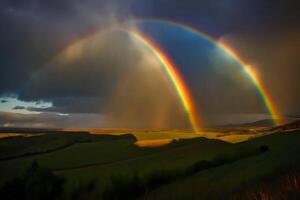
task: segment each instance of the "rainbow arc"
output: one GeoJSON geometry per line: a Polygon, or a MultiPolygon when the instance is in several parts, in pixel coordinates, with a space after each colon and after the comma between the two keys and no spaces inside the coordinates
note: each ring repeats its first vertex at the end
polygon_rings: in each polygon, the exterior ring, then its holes
{"type": "MultiPolygon", "coordinates": [[[[173,85],[190,122],[191,126],[195,132],[200,133],[201,131],[200,121],[198,115],[196,106],[188,87],[183,78],[176,65],[164,51],[156,43],[153,39],[147,36],[147,35],[136,30],[132,30],[131,28],[111,28],[104,31],[100,31],[98,30],[83,37],[75,41],[70,44],[62,51],[54,56],[50,61],[54,59],[60,55],[63,51],[70,49],[76,45],[80,44],[86,39],[90,38],[96,34],[100,32],[122,31],[127,33],[137,40],[141,42],[145,48],[150,51],[155,58],[161,63],[162,68],[172,84],[173,85]]],[[[214,38],[205,33],[198,30],[185,24],[165,20],[155,19],[144,19],[142,20],[133,20],[133,22],[138,23],[152,22],[165,24],[175,26],[193,33],[198,36],[211,42],[221,49],[230,56],[236,60],[243,69],[252,83],[255,87],[259,94],[266,108],[270,114],[275,124],[280,124],[280,115],[270,95],[267,90],[249,65],[241,59],[241,57],[228,46],[224,43],[219,42],[214,38]]]]}
{"type": "Polygon", "coordinates": [[[160,62],[163,68],[170,79],[181,101],[183,107],[187,115],[191,125],[195,132],[199,133],[201,130],[199,125],[199,121],[195,106],[192,97],[186,84],[181,75],[178,71],[176,66],[160,48],[150,39],[139,33],[135,31],[130,31],[129,33],[144,44],[146,48],[148,48],[153,54],[160,62]]]}

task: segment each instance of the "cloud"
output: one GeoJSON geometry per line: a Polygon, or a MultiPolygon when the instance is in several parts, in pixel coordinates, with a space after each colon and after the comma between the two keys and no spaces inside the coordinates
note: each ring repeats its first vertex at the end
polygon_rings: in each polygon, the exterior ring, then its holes
{"type": "Polygon", "coordinates": [[[52,113],[30,114],[18,114],[14,113],[0,112],[0,127],[5,127],[9,125],[11,127],[18,127],[41,128],[83,128],[81,127],[90,128],[97,128],[102,127],[105,120],[102,115],[92,114],[80,114],[64,115],[60,115],[52,113]]]}
{"type": "Polygon", "coordinates": [[[53,105],[50,107],[43,108],[39,107],[31,106],[26,108],[26,110],[34,112],[45,112],[66,113],[101,113],[103,110],[102,106],[104,101],[100,98],[94,97],[82,97],[78,96],[80,97],[64,97],[56,98],[52,99],[53,105]]]}
{"type": "Polygon", "coordinates": [[[217,1],[206,0],[202,1],[192,0],[187,1],[177,0],[173,0],[171,4],[169,0],[130,0],[126,1],[116,0],[109,1],[103,0],[91,0],[87,1],[73,0],[55,0],[51,1],[39,0],[29,0],[25,2],[17,0],[4,0],[0,2],[0,23],[6,29],[0,32],[1,43],[0,52],[1,57],[0,90],[0,95],[16,93],[23,87],[23,84],[30,80],[35,72],[43,68],[45,63],[67,44],[79,38],[97,28],[106,27],[117,21],[125,21],[133,16],[140,17],[144,17],[165,18],[179,21],[190,24],[204,31],[216,36],[220,36],[242,30],[254,30],[261,32],[267,29],[270,30],[267,34],[275,34],[274,27],[285,29],[290,29],[291,26],[297,26],[300,16],[299,11],[299,1],[282,1],[278,0],[270,2],[244,1],[233,0],[217,1]]]}
{"type": "Polygon", "coordinates": [[[23,87],[23,84],[30,80],[35,72],[44,67],[45,63],[67,44],[74,40],[79,38],[95,29],[95,27],[105,27],[111,24],[116,15],[108,13],[118,13],[118,1],[91,1],[84,3],[78,0],[74,1],[66,0],[58,1],[30,0],[25,3],[21,1],[13,1],[5,0],[0,2],[0,22],[6,29],[0,32],[1,43],[0,52],[1,57],[0,90],[0,95],[4,95],[8,94],[17,93],[19,89],[23,87]]]}
{"type": "Polygon", "coordinates": [[[231,33],[241,30],[256,30],[261,31],[266,29],[271,30],[275,28],[283,27],[298,26],[300,15],[299,11],[300,5],[299,1],[287,1],[281,0],[265,1],[231,0],[214,1],[210,0],[190,0],[186,1],[178,0],[154,0],[148,1],[138,0],[132,6],[136,16],[169,19],[173,21],[178,21],[192,25],[217,37],[221,36],[227,33],[231,33]]]}
{"type": "Polygon", "coordinates": [[[126,33],[120,31],[103,33],[100,31],[99,33],[72,45],[66,49],[55,58],[49,61],[44,67],[37,72],[27,85],[23,85],[23,89],[19,95],[20,99],[28,101],[33,100],[64,97],[99,97],[108,93],[116,86],[116,82],[123,74],[130,73],[131,70],[137,67],[137,64],[143,55],[140,49],[141,48],[133,43],[131,37],[126,33]]]}
{"type": "Polygon", "coordinates": [[[22,106],[16,106],[12,109],[15,110],[23,110],[27,108],[23,106],[22,106]]]}
{"type": "MultiPolygon", "coordinates": [[[[138,69],[147,55],[126,33],[97,34],[90,40],[82,39],[96,29],[103,30],[133,17],[153,17],[170,19],[190,24],[215,36],[229,38],[234,42],[232,43],[246,60],[255,64],[262,75],[264,83],[283,112],[299,112],[299,106],[297,100],[300,96],[298,90],[299,59],[296,52],[299,52],[297,35],[299,31],[294,29],[298,24],[299,18],[298,5],[296,1],[279,1],[266,2],[227,0],[218,2],[209,0],[199,1],[165,0],[131,0],[127,1],[117,0],[108,1],[104,0],[92,0],[88,1],[72,0],[55,0],[51,1],[37,0],[20,1],[16,0],[5,0],[0,2],[0,23],[6,29],[0,32],[1,43],[0,50],[1,69],[0,78],[0,96],[15,95],[21,100],[28,101],[38,101],[43,100],[52,102],[54,106],[47,108],[40,108],[36,106],[27,107],[30,111],[77,114],[92,114],[107,113],[109,117],[117,115],[118,111],[126,112],[126,106],[131,109],[132,115],[126,119],[126,115],[121,115],[113,120],[116,125],[119,121],[132,125],[140,116],[147,121],[151,118],[156,118],[158,124],[175,124],[181,118],[182,112],[178,106],[178,100],[164,81],[156,72],[149,72],[138,69]],[[158,93],[155,97],[145,94],[149,93],[158,93]],[[158,113],[165,119],[160,119],[154,115],[158,113]],[[144,105],[151,99],[148,108],[144,105]],[[83,40],[74,45],[73,41],[83,40]],[[133,102],[139,102],[133,108],[133,102]],[[159,87],[158,82],[164,85],[159,87]],[[165,121],[170,118],[170,123],[165,121]],[[106,107],[111,108],[109,112],[106,107]]],[[[242,86],[231,80],[229,76],[205,76],[209,73],[188,73],[187,80],[199,78],[200,74],[203,78],[197,82],[190,82],[193,93],[200,108],[199,112],[207,113],[250,112],[262,112],[261,102],[257,96],[253,95],[253,90],[241,90],[242,86]]],[[[143,67],[157,66],[147,62],[143,67]]],[[[145,127],[150,125],[145,122],[145,127]]]]}
{"type": "Polygon", "coordinates": [[[28,111],[44,112],[75,113],[104,113],[109,121],[106,125],[111,127],[130,128],[166,128],[174,124],[178,127],[186,127],[188,124],[182,110],[178,99],[171,84],[161,66],[152,53],[139,41],[135,39],[128,33],[119,31],[111,32],[101,32],[100,32],[88,38],[82,40],[70,46],[53,60],[50,61],[43,70],[36,74],[33,80],[25,86],[19,96],[20,100],[31,101],[42,100],[47,101],[51,101],[53,106],[46,108],[39,108],[32,106],[27,108],[28,111]]]}

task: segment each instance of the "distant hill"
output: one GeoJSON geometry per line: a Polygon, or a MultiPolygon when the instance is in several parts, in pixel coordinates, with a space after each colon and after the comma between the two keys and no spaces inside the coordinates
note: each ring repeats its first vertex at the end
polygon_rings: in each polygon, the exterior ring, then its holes
{"type": "MultiPolygon", "coordinates": [[[[236,124],[229,124],[222,127],[229,128],[236,128],[236,127],[240,128],[261,127],[274,127],[274,123],[272,119],[263,119],[265,120],[261,120],[253,122],[248,123],[236,124]]],[[[298,118],[284,118],[286,119],[281,119],[282,123],[283,124],[287,124],[295,121],[298,118]]]]}
{"type": "Polygon", "coordinates": [[[285,131],[292,130],[296,130],[300,129],[300,119],[294,121],[278,126],[277,126],[273,128],[270,129],[273,131],[285,131]]]}
{"type": "Polygon", "coordinates": [[[273,120],[269,119],[264,119],[266,120],[261,120],[249,123],[247,123],[239,125],[239,126],[246,127],[270,127],[274,126],[274,124],[273,120]]]}
{"type": "Polygon", "coordinates": [[[296,114],[291,114],[287,116],[291,118],[296,118],[300,119],[300,114],[296,113],[298,114],[294,113],[296,114]]]}
{"type": "Polygon", "coordinates": [[[60,129],[43,128],[28,128],[12,127],[0,127],[0,133],[45,133],[58,132],[62,130],[60,129]]]}

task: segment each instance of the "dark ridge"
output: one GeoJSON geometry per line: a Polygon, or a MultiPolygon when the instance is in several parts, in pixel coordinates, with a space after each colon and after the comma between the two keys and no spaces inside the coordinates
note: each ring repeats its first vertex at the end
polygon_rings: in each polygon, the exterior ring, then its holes
{"type": "Polygon", "coordinates": [[[281,125],[275,127],[270,129],[270,130],[275,131],[284,131],[296,129],[300,129],[300,120],[295,120],[295,121],[281,125]]]}
{"type": "MultiPolygon", "coordinates": [[[[79,143],[81,142],[71,142],[73,143],[63,145],[60,147],[54,149],[38,152],[28,152],[21,155],[12,156],[3,158],[0,158],[0,162],[2,161],[6,161],[10,160],[23,158],[37,155],[45,154],[54,152],[59,151],[61,150],[69,147],[72,146],[77,143],[79,143]]],[[[81,144],[82,143],[83,143],[82,141],[81,144]]]]}
{"type": "Polygon", "coordinates": [[[41,128],[21,128],[15,127],[17,128],[12,128],[0,127],[0,133],[52,133],[65,132],[61,130],[63,129],[53,129],[49,128],[51,129],[41,128]]]}
{"type": "MultiPolygon", "coordinates": [[[[72,141],[56,148],[45,150],[44,151],[28,152],[25,153],[20,155],[9,156],[0,158],[0,162],[5,161],[33,156],[38,155],[50,153],[62,150],[66,148],[68,148],[76,144],[83,143],[88,143],[105,141],[110,140],[131,140],[135,143],[136,139],[133,135],[129,134],[121,135],[92,135],[89,133],[83,132],[79,132],[77,133],[69,133],[71,137],[73,136],[74,138],[70,138],[72,141]]],[[[34,140],[39,139],[39,137],[47,137],[47,135],[42,136],[30,138],[34,140]]],[[[11,139],[25,139],[24,138],[23,136],[19,136],[17,137],[11,139]]],[[[11,138],[6,138],[6,140],[10,140],[11,138]]],[[[57,135],[58,139],[61,135],[57,135]]],[[[25,138],[26,140],[30,139],[29,138],[25,138]]],[[[50,135],[53,136],[55,135],[50,135]]]]}

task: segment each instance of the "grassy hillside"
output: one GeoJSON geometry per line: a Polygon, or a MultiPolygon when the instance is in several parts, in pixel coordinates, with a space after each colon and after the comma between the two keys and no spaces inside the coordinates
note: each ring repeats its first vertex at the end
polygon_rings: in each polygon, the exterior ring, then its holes
{"type": "Polygon", "coordinates": [[[147,199],[216,199],[223,198],[227,194],[233,193],[238,190],[244,187],[254,185],[258,183],[262,180],[272,178],[282,171],[289,170],[297,167],[300,161],[300,131],[288,134],[276,134],[267,136],[254,140],[238,144],[236,145],[242,148],[250,148],[261,145],[268,145],[270,149],[267,153],[261,155],[240,160],[236,162],[224,165],[213,169],[205,170],[183,180],[180,180],[164,186],[158,189],[152,193],[147,195],[147,199]]]}
{"type": "MultiPolygon", "coordinates": [[[[76,163],[75,158],[77,158],[77,163],[84,163],[84,161],[90,157],[87,156],[91,155],[94,150],[93,146],[98,145],[98,153],[97,158],[102,161],[106,158],[110,158],[110,156],[100,154],[111,152],[107,150],[116,146],[121,147],[121,146],[126,148],[126,144],[130,143],[131,144],[136,141],[134,137],[130,135],[115,136],[109,135],[102,135],[96,136],[85,133],[60,133],[58,134],[48,134],[32,137],[18,137],[2,139],[0,141],[0,147],[1,151],[0,156],[0,185],[10,178],[21,173],[28,168],[33,161],[36,160],[51,170],[58,168],[74,166],[72,163],[76,163]],[[85,152],[87,148],[89,152],[85,152]]],[[[91,158],[91,162],[97,162],[93,158],[91,158]]]]}
{"type": "MultiPolygon", "coordinates": [[[[222,141],[197,137],[193,139],[189,132],[181,136],[186,139],[175,140],[167,145],[156,147],[140,147],[136,145],[136,138],[132,135],[92,135],[85,133],[71,133],[49,134],[33,137],[19,137],[0,140],[0,186],[15,176],[22,176],[35,160],[42,168],[48,168],[54,175],[64,177],[64,198],[69,199],[74,191],[87,191],[85,187],[94,189],[94,197],[101,198],[103,193],[114,184],[122,182],[123,186],[129,186],[134,183],[143,184],[153,177],[159,180],[163,177],[168,179],[156,184],[155,188],[137,196],[152,199],[204,199],[217,198],[234,192],[243,186],[251,185],[276,174],[283,169],[290,168],[300,162],[300,132],[291,132],[274,134],[235,144],[227,143],[222,141]],[[251,153],[263,146],[268,147],[268,152],[261,154],[251,153]],[[204,161],[209,163],[209,167],[202,168],[195,164],[204,161]],[[192,173],[186,173],[187,169],[193,169],[197,167],[192,173]],[[93,187],[88,186],[93,182],[93,187]],[[229,160],[223,159],[232,158],[229,160]]],[[[140,139],[180,139],[180,133],[160,134],[156,133],[140,133],[140,139]]],[[[127,187],[124,192],[131,189],[127,187]]]]}
{"type": "Polygon", "coordinates": [[[210,158],[221,152],[230,150],[231,144],[215,140],[211,140],[200,138],[185,140],[175,141],[168,145],[156,148],[142,148],[135,145],[136,140],[132,137],[117,136],[113,136],[114,140],[110,138],[103,138],[103,135],[97,136],[91,136],[90,140],[85,137],[74,136],[73,140],[70,139],[71,135],[60,135],[61,140],[57,143],[55,143],[52,136],[41,136],[40,141],[48,140],[49,143],[45,142],[38,143],[36,138],[23,138],[29,140],[24,147],[18,147],[20,138],[11,139],[10,144],[10,148],[5,149],[5,145],[8,145],[8,141],[3,142],[3,148],[8,154],[20,156],[19,157],[0,161],[1,181],[2,183],[16,175],[22,174],[30,165],[35,159],[41,166],[45,166],[57,174],[68,178],[68,185],[75,183],[85,183],[96,178],[99,179],[100,186],[104,187],[113,175],[125,174],[131,177],[135,172],[142,173],[148,173],[160,169],[174,169],[184,167],[194,162],[199,159],[205,159],[210,158]],[[53,151],[53,147],[55,150],[64,141],[71,141],[73,145],[53,151]],[[33,152],[39,152],[36,154],[27,154],[29,148],[33,152]],[[20,148],[23,148],[23,153],[20,148]]]}

